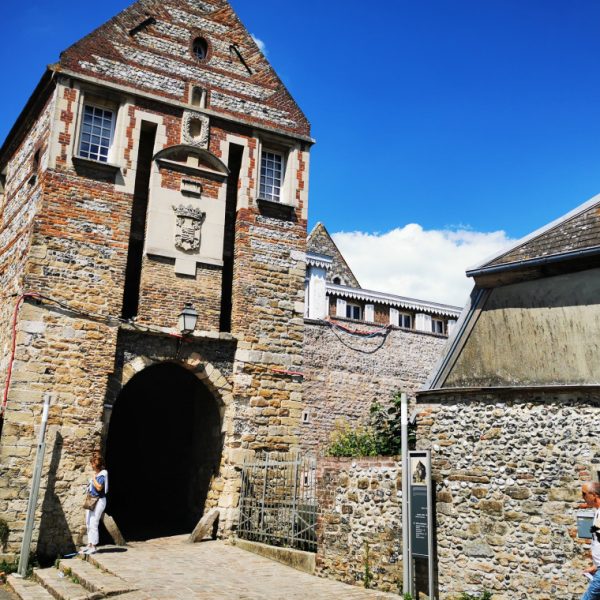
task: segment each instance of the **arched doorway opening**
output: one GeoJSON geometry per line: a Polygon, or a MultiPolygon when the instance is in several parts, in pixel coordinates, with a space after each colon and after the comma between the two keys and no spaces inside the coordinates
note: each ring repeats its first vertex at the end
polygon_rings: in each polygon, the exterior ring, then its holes
{"type": "Polygon", "coordinates": [[[181,366],[169,362],[149,367],[132,378],[120,393],[113,410],[108,434],[106,458],[109,475],[108,513],[114,518],[126,539],[136,541],[191,532],[203,513],[212,476],[217,472],[222,449],[220,413],[215,398],[198,378],[181,366]]]}

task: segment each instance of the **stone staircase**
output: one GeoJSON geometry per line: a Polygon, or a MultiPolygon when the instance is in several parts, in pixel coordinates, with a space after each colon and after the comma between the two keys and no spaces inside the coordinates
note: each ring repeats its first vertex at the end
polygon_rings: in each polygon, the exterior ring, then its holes
{"type": "Polygon", "coordinates": [[[79,557],[61,560],[57,567],[42,569],[35,569],[31,579],[22,579],[12,575],[8,577],[8,583],[12,589],[21,600],[99,600],[110,597],[120,600],[151,600],[146,593],[136,590],[121,578],[101,569],[92,557],[79,557]]]}

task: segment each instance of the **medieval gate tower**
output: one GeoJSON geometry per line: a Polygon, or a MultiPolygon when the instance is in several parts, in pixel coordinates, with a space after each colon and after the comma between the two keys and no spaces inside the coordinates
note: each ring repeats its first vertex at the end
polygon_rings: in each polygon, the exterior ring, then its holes
{"type": "Polygon", "coordinates": [[[226,0],[140,0],[61,54],[59,62],[48,68],[0,151],[0,381],[3,391],[0,442],[0,515],[11,527],[7,552],[17,552],[21,541],[37,433],[45,395],[51,395],[51,407],[36,539],[39,553],[50,555],[71,548],[83,535],[81,508],[91,452],[104,448],[111,479],[111,512],[128,538],[189,532],[206,507],[220,507],[222,532],[233,527],[239,491],[239,468],[246,454],[259,449],[285,450],[296,447],[301,408],[301,385],[294,373],[301,370],[310,125],[226,0]],[[187,303],[199,314],[195,331],[182,335],[177,326],[178,316],[187,303]],[[139,497],[150,489],[155,499],[151,515],[139,510],[139,497]]]}

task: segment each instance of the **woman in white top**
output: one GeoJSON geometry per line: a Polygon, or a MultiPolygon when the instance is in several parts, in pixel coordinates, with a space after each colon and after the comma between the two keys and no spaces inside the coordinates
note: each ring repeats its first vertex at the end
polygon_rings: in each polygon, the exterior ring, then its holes
{"type": "Polygon", "coordinates": [[[94,473],[89,483],[87,493],[95,502],[95,506],[91,509],[86,509],[86,522],[88,541],[87,547],[82,548],[81,553],[86,554],[92,554],[96,552],[99,539],[99,526],[102,515],[106,507],[106,494],[108,490],[108,474],[105,468],[103,459],[100,453],[96,453],[92,458],[90,462],[94,473]]]}

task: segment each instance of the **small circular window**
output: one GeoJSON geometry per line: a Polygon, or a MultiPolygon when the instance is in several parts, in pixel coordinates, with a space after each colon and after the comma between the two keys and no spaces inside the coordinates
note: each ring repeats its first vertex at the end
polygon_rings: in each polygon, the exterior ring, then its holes
{"type": "Polygon", "coordinates": [[[206,59],[208,52],[208,44],[205,38],[201,37],[197,37],[194,41],[192,46],[193,54],[197,59],[202,60],[206,59]]]}

